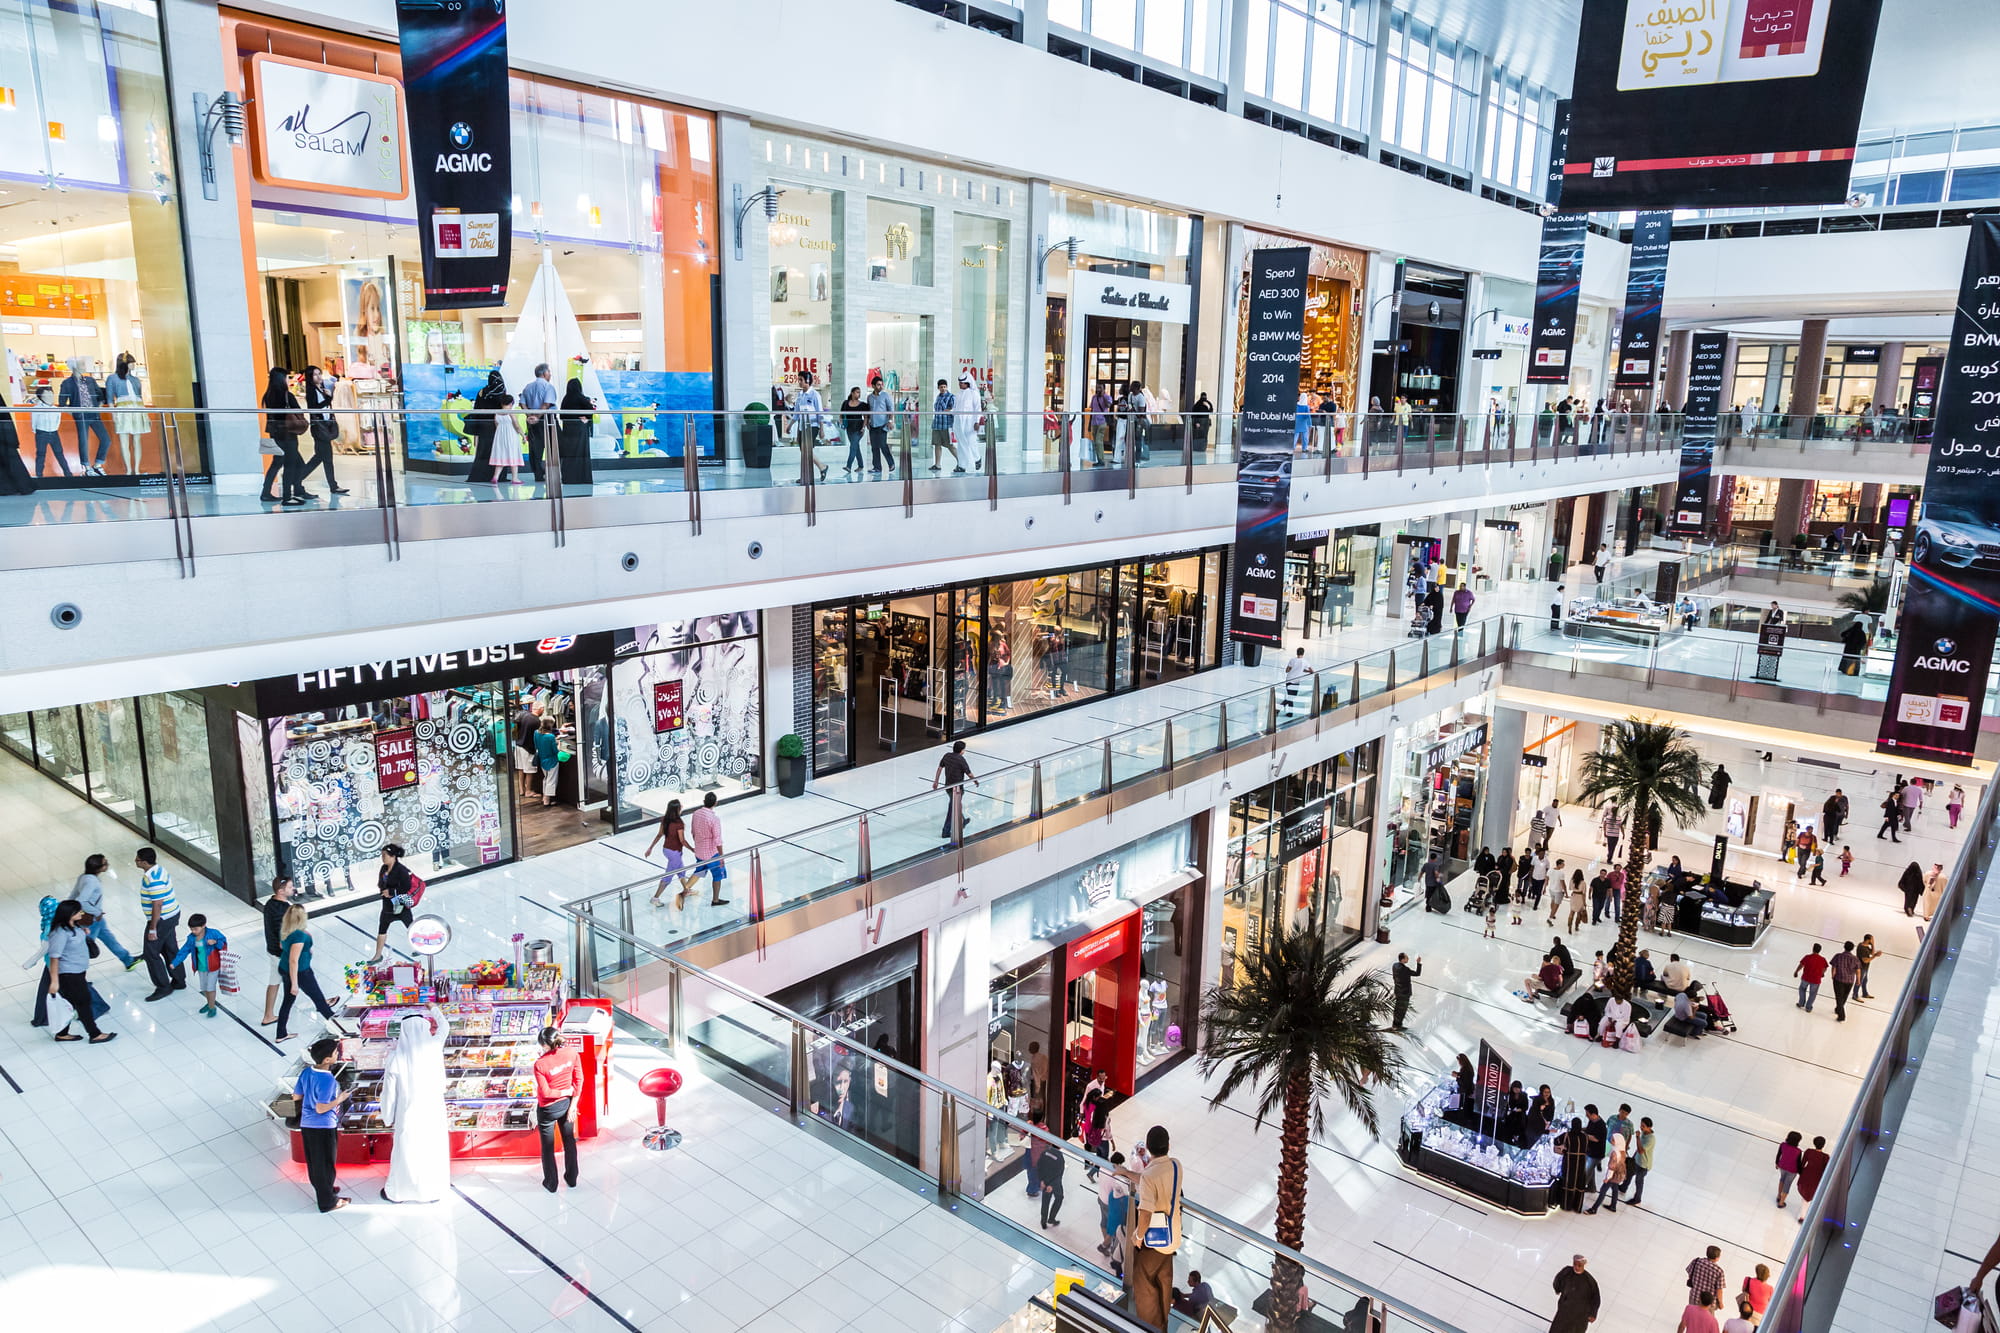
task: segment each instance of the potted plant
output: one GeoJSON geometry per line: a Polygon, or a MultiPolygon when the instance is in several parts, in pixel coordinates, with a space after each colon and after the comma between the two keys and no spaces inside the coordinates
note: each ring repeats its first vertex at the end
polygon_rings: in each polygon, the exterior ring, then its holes
{"type": "Polygon", "coordinates": [[[739,447],[745,468],[768,469],[771,465],[771,456],[775,440],[772,417],[768,404],[753,401],[745,408],[739,427],[739,447]]]}
{"type": "Polygon", "coordinates": [[[778,783],[781,794],[789,798],[797,798],[804,794],[807,772],[803,742],[799,735],[792,733],[778,739],[776,750],[778,783]]]}

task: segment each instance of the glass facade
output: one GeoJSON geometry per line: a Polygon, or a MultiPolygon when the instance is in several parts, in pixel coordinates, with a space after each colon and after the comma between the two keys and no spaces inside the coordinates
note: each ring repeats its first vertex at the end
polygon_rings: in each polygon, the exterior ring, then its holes
{"type": "Polygon", "coordinates": [[[1367,96],[1374,49],[1375,11],[1369,0],[1244,0],[1249,9],[1245,57],[1246,93],[1357,133],[1367,128],[1367,96]]]}
{"type": "Polygon", "coordinates": [[[612,667],[611,723],[617,787],[617,825],[622,828],[658,818],[673,798],[691,811],[711,789],[723,798],[754,793],[763,788],[762,659],[758,612],[744,612],[640,627],[623,639],[612,667]]]}
{"type": "Polygon", "coordinates": [[[1227,0],[1049,0],[1048,21],[1094,38],[1099,42],[1133,51],[1165,66],[1182,69],[1204,77],[1215,78],[1227,17],[1227,0]]]}
{"type": "MultiPolygon", "coordinates": [[[[462,312],[424,309],[413,197],[361,197],[332,183],[267,180],[263,162],[239,153],[239,187],[249,200],[253,317],[263,332],[259,367],[318,365],[353,393],[353,407],[437,409],[456,396],[470,401],[504,357],[515,392],[538,361],[552,364],[558,390],[587,353],[605,407],[590,445],[596,468],[643,466],[647,455],[678,454],[680,433],[661,428],[658,415],[678,409],[706,412],[715,407],[710,277],[717,270],[714,118],[667,104],[577,87],[516,72],[512,75],[513,255],[506,307],[462,312]],[[518,322],[544,286],[552,286],[575,314],[574,333],[518,322]]],[[[225,17],[223,35],[247,90],[253,58],[270,53],[351,76],[401,73],[396,47],[266,20],[225,17]]],[[[413,418],[404,439],[391,440],[389,419],[344,417],[336,452],[396,447],[417,470],[455,471],[472,453],[471,439],[444,419],[413,418]]]]}
{"type": "Polygon", "coordinates": [[[1382,98],[1382,131],[1386,140],[1408,151],[1454,167],[1471,167],[1474,142],[1474,121],[1480,102],[1478,55],[1440,36],[1424,24],[1398,11],[1391,14],[1389,47],[1382,98]]]}
{"type": "Polygon", "coordinates": [[[1486,154],[1482,172],[1490,181],[1535,198],[1545,197],[1555,96],[1535,85],[1497,72],[1486,87],[1486,154]]]}
{"type": "MultiPolygon", "coordinates": [[[[173,142],[173,105],[166,85],[158,12],[152,4],[53,4],[43,0],[0,0],[0,108],[9,130],[0,143],[0,326],[10,353],[6,399],[17,406],[42,387],[57,397],[72,380],[103,385],[121,356],[130,355],[143,400],[157,406],[192,407],[196,379],[173,142]]],[[[43,461],[44,485],[59,486],[89,463],[116,477],[162,473],[162,429],[144,414],[119,414],[111,419],[67,418],[60,427],[62,454],[43,461]]],[[[29,471],[36,471],[32,436],[19,431],[29,471]]]]}
{"type": "Polygon", "coordinates": [[[1340,948],[1360,940],[1369,923],[1368,871],[1380,742],[1368,742],[1231,801],[1221,932],[1221,985],[1234,984],[1240,963],[1254,962],[1271,941],[1304,924],[1340,948]]]}
{"type": "Polygon", "coordinates": [[[964,585],[818,606],[812,611],[813,771],[825,773],[964,736],[1010,720],[1213,668],[1220,660],[1222,558],[1219,549],[1115,565],[1053,571],[985,584],[964,585]]]}

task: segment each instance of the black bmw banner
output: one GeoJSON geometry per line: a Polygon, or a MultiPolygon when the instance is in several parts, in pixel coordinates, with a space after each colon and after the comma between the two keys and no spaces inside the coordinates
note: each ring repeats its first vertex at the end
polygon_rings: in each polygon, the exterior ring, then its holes
{"type": "Polygon", "coordinates": [[[2000,218],[1973,219],[1957,307],[1939,390],[1920,521],[1916,526],[1896,656],[1878,738],[1878,750],[1965,766],[1972,763],[2000,609],[2000,218]]]}
{"type": "Polygon", "coordinates": [[[1702,331],[1692,334],[1686,399],[1681,417],[1682,448],[1670,531],[1675,535],[1699,535],[1708,525],[1713,454],[1719,416],[1721,388],[1728,345],[1728,334],[1702,331]]]}
{"type": "Polygon", "coordinates": [[[1671,212],[1643,212],[1636,219],[1630,252],[1621,341],[1614,386],[1620,389],[1650,389],[1655,381],[1662,302],[1668,264],[1672,224],[1671,212]]]}
{"type": "MultiPolygon", "coordinates": [[[[1581,213],[1556,213],[1544,216],[1537,274],[1537,286],[1531,326],[1531,344],[1525,382],[1564,385],[1570,380],[1570,364],[1580,292],[1580,278],[1587,233],[1587,216],[1581,213]]],[[[1559,101],[1552,140],[1546,206],[1553,208],[1559,205],[1563,186],[1562,169],[1569,133],[1569,103],[1559,101]]]]}
{"type": "Polygon", "coordinates": [[[1237,641],[1282,647],[1284,574],[1294,433],[1310,249],[1254,249],[1251,258],[1239,464],[1237,529],[1234,556],[1230,636],[1237,641]]]}
{"type": "Polygon", "coordinates": [[[511,147],[505,0],[396,0],[424,282],[424,305],[433,310],[505,305],[511,255],[511,147]]]}

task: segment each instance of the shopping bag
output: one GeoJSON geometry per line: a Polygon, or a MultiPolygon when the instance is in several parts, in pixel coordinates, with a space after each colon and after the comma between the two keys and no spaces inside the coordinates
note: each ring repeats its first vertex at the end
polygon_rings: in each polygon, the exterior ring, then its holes
{"type": "Polygon", "coordinates": [[[223,950],[220,955],[219,976],[219,988],[223,993],[234,994],[239,993],[238,966],[238,956],[235,950],[223,950]]]}
{"type": "Polygon", "coordinates": [[[1641,1050],[1642,1040],[1636,1025],[1628,1025],[1619,1036],[1619,1045],[1621,1050],[1628,1053],[1636,1053],[1641,1050]]]}

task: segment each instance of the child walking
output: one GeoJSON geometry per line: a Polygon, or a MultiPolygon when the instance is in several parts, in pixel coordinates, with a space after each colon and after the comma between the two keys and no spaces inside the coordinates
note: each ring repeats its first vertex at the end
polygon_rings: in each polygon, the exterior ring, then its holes
{"type": "Polygon", "coordinates": [[[1844,846],[1838,859],[1840,864],[1839,877],[1848,877],[1854,857],[1850,846],[1844,846]]]}
{"type": "Polygon", "coordinates": [[[1814,849],[1811,866],[1810,885],[1825,885],[1824,870],[1825,855],[1823,847],[1814,849]]]}
{"type": "Polygon", "coordinates": [[[1498,904],[1489,899],[1485,914],[1483,938],[1495,938],[1498,913],[1498,904]]]}
{"type": "Polygon", "coordinates": [[[189,934],[172,961],[171,968],[191,965],[191,980],[195,988],[204,996],[205,1004],[198,1012],[207,1017],[215,1017],[218,1012],[218,993],[222,954],[228,942],[220,931],[208,927],[205,914],[195,913],[188,918],[189,934]]]}

